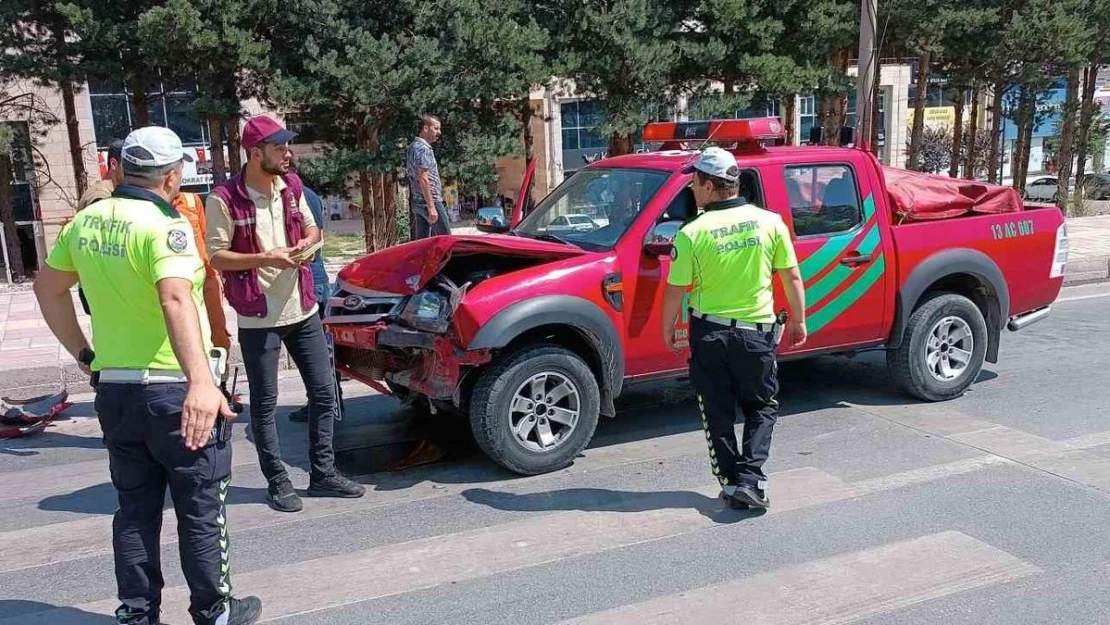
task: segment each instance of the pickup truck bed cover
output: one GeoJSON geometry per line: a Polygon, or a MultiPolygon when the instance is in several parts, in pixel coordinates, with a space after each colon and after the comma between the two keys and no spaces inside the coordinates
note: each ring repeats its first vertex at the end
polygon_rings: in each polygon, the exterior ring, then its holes
{"type": "Polygon", "coordinates": [[[1013,188],[978,181],[957,179],[884,166],[883,171],[891,204],[894,224],[910,221],[925,221],[949,219],[966,215],[970,213],[989,214],[1019,212],[1024,209],[1020,197],[1013,188]]]}

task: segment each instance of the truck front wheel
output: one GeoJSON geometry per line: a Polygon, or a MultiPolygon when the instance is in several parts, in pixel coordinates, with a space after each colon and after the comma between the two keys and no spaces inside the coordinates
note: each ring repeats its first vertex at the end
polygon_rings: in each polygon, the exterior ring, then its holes
{"type": "Polygon", "coordinates": [[[489,458],[506,468],[522,475],[534,475],[553,471],[569,466],[591,439],[599,419],[600,393],[594,374],[580,357],[567,349],[554,345],[536,345],[508,353],[482,374],[475,387],[470,404],[470,423],[476,442],[489,458]]]}
{"type": "Polygon", "coordinates": [[[893,377],[906,392],[924,401],[943,401],[961,396],[980,374],[987,347],[987,327],[982,313],[972,301],[961,295],[943,292],[924,302],[910,317],[900,347],[887,351],[887,363],[893,377]]]}

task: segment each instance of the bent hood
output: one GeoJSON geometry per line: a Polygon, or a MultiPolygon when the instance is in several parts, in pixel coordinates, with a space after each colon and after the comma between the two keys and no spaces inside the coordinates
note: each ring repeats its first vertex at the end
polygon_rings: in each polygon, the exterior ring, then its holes
{"type": "Polygon", "coordinates": [[[514,236],[492,235],[452,235],[432,237],[409,242],[372,253],[344,267],[337,276],[340,280],[360,288],[403,295],[410,295],[420,290],[439,273],[451,258],[475,254],[492,254],[513,258],[532,258],[539,263],[564,259],[581,255],[587,252],[572,246],[514,236]]]}

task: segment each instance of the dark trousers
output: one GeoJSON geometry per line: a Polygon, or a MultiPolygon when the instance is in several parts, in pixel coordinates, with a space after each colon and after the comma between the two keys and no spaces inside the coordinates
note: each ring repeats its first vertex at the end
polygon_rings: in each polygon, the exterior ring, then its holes
{"type": "Polygon", "coordinates": [[[420,239],[440,235],[451,235],[451,229],[446,208],[442,202],[437,202],[436,208],[439,218],[435,224],[430,224],[427,217],[423,213],[425,210],[422,205],[419,207],[415,207],[412,213],[412,218],[415,222],[415,238],[420,239]]]}
{"type": "Polygon", "coordinates": [[[113,521],[113,546],[119,599],[122,604],[117,611],[118,622],[139,625],[154,625],[159,622],[161,593],[164,583],[160,565],[160,537],[165,490],[169,487],[178,522],[179,551],[183,572],[190,590],[190,613],[196,625],[213,625],[225,610],[231,593],[225,503],[230,481],[232,450],[230,444],[213,441],[199,451],[185,449],[180,432],[182,407],[186,394],[185,384],[99,384],[95,404],[109,456],[111,478],[118,495],[119,508],[113,521]]]}
{"type": "Polygon", "coordinates": [[[772,334],[724,326],[691,317],[691,380],[695,388],[708,444],[712,469],[722,486],[743,484],[764,489],[766,478],[761,468],[768,458],[773,430],[778,414],[778,395],[777,366],[772,334]],[[738,449],[734,426],[738,409],[744,416],[742,446],[738,449]]]}
{"type": "Polygon", "coordinates": [[[280,350],[283,343],[299,371],[308,396],[309,408],[309,438],[311,465],[310,478],[319,479],[334,473],[333,431],[337,408],[333,369],[320,317],[313,315],[302,322],[273,328],[239,329],[239,337],[250,393],[250,422],[262,472],[271,484],[288,477],[281,456],[275,416],[278,392],[278,366],[280,350]]]}

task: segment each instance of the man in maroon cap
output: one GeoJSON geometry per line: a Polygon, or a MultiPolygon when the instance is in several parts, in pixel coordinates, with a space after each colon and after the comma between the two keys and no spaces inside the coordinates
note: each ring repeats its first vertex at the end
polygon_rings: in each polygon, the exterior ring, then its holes
{"type": "Polygon", "coordinates": [[[309,401],[309,434],[311,465],[308,496],[362,497],[365,488],[341,475],[335,467],[333,437],[337,405],[328,346],[319,316],[309,255],[301,254],[321,240],[321,232],[303,195],[303,184],[290,170],[292,155],[288,143],[297,136],[269,117],[260,115],[249,120],[243,131],[241,143],[248,156],[244,171],[213,190],[206,201],[207,245],[213,266],[222,273],[226,298],[238,314],[239,339],[250,390],[250,420],[261,468],[269,483],[267,501],[274,510],[296,512],[303,507],[281,459],[275,416],[277,397],[277,373],[281,345],[285,347],[299,369],[309,401]]]}

